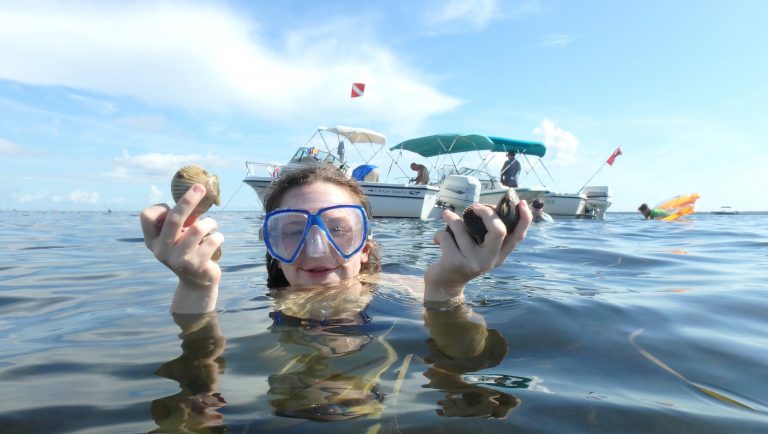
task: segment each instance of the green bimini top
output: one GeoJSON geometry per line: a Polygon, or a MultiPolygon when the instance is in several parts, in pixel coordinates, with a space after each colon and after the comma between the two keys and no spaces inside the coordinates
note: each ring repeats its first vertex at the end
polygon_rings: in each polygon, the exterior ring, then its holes
{"type": "Polygon", "coordinates": [[[390,148],[390,150],[408,150],[424,157],[431,157],[440,155],[478,151],[505,152],[512,151],[518,153],[543,157],[546,152],[546,148],[542,143],[487,136],[478,134],[438,134],[406,140],[390,148]]]}

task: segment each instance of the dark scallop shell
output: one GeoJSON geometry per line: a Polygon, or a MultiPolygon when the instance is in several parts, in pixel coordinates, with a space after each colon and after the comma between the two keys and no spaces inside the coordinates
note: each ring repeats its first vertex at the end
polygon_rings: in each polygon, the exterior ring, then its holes
{"type": "MultiPolygon", "coordinates": [[[[513,231],[519,219],[519,215],[517,211],[517,206],[520,200],[514,189],[510,188],[502,197],[496,206],[495,211],[505,225],[508,234],[513,231]]],[[[462,219],[470,235],[477,244],[482,244],[488,231],[481,218],[474,213],[473,207],[478,206],[490,206],[483,204],[474,204],[465,208],[462,219]]],[[[445,229],[451,234],[455,242],[455,236],[450,228],[450,226],[445,229]]]]}

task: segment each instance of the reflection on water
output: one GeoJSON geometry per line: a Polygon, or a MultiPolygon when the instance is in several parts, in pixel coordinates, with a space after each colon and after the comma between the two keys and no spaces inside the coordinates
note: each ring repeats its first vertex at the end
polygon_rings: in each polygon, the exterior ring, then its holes
{"type": "MultiPolygon", "coordinates": [[[[642,221],[635,214],[611,215],[603,222],[573,220],[532,227],[526,240],[505,264],[468,286],[468,309],[427,312],[415,298],[385,281],[373,288],[361,286],[323,293],[289,291],[269,294],[265,287],[264,249],[257,239],[259,216],[252,213],[215,213],[226,236],[224,270],[218,314],[193,317],[173,316],[167,313],[176,281],[143,247],[137,214],[0,212],[0,367],[0,432],[224,432],[635,432],[760,433],[768,431],[768,395],[765,390],[768,259],[767,215],[718,216],[698,215],[681,225],[642,221]]],[[[431,235],[442,223],[393,220],[375,221],[374,234],[384,246],[384,267],[387,272],[418,275],[438,254],[431,235]]]]}
{"type": "MultiPolygon", "coordinates": [[[[264,341],[259,345],[272,348],[268,352],[252,354],[250,363],[257,366],[269,364],[277,369],[267,375],[267,398],[276,416],[329,422],[363,418],[381,420],[388,400],[396,400],[400,391],[382,385],[384,375],[399,358],[397,351],[386,339],[397,323],[386,329],[371,327],[372,319],[366,311],[373,297],[373,287],[357,282],[333,288],[282,289],[272,292],[274,310],[268,314],[273,321],[268,333],[250,337],[264,341]]],[[[464,305],[444,311],[429,309],[424,313],[424,322],[430,336],[426,341],[428,355],[423,361],[427,368],[422,374],[428,381],[422,386],[439,390],[444,396],[436,402],[438,416],[503,418],[521,402],[509,393],[493,389],[476,380],[465,381],[464,374],[496,366],[507,353],[508,343],[497,330],[489,330],[482,318],[464,305]]],[[[228,402],[221,392],[221,379],[226,367],[226,340],[222,334],[218,314],[173,316],[180,328],[182,355],[162,365],[155,373],[179,383],[180,392],[152,401],[151,414],[161,431],[222,429],[228,424],[223,411],[228,402]]],[[[403,370],[399,374],[400,379],[408,373],[403,370]]]]}

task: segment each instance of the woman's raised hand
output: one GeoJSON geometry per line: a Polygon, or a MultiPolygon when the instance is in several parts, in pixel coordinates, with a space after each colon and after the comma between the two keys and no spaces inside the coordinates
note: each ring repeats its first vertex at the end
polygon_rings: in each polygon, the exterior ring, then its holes
{"type": "Polygon", "coordinates": [[[218,264],[211,259],[212,255],[223,242],[223,235],[217,231],[218,225],[214,219],[210,218],[197,219],[193,212],[195,207],[205,195],[205,188],[197,183],[183,195],[172,209],[167,204],[158,204],[144,209],[140,216],[145,244],[154,254],[157,259],[173,271],[180,279],[173,302],[172,311],[179,313],[201,313],[211,311],[215,306],[219,282],[221,278],[221,270],[218,264]]]}
{"type": "Polygon", "coordinates": [[[456,240],[446,231],[438,231],[435,235],[435,241],[441,247],[441,258],[427,269],[425,276],[425,300],[434,301],[445,301],[462,297],[464,287],[469,280],[502,264],[510,254],[525,237],[532,220],[532,215],[525,200],[518,204],[519,220],[512,233],[508,234],[504,224],[491,206],[473,206],[474,213],[480,217],[488,230],[483,243],[476,244],[459,217],[451,211],[444,211],[443,216],[454,235],[456,240]]]}

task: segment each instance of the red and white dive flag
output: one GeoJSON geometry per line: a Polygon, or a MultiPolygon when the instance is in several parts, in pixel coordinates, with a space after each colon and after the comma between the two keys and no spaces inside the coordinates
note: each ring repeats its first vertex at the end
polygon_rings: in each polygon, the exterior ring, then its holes
{"type": "Polygon", "coordinates": [[[618,147],[611,155],[607,160],[606,162],[610,165],[612,166],[617,156],[622,155],[622,152],[621,147],[618,147]]]}
{"type": "Polygon", "coordinates": [[[351,94],[351,98],[354,98],[363,96],[365,89],[365,84],[363,83],[353,83],[352,85],[351,94]]]}

